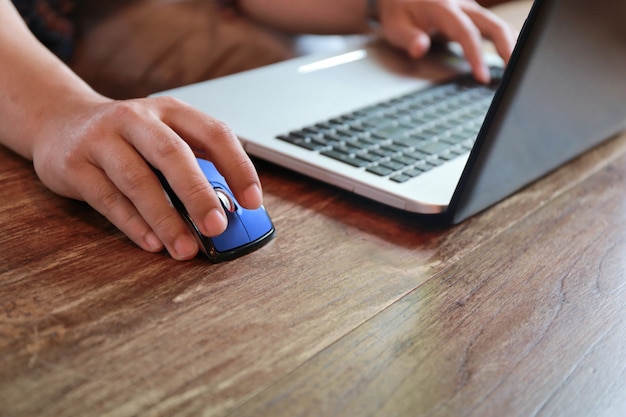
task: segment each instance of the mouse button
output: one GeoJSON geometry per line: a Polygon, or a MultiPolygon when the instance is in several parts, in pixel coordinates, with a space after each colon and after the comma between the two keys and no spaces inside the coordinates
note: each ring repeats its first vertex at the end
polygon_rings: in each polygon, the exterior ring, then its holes
{"type": "Polygon", "coordinates": [[[218,252],[226,252],[246,244],[250,241],[248,234],[244,226],[235,213],[227,213],[228,221],[228,227],[224,232],[217,236],[211,238],[213,245],[218,252]]]}
{"type": "Polygon", "coordinates": [[[231,197],[230,194],[220,187],[213,188],[214,189],[224,209],[228,212],[235,212],[237,209],[237,205],[235,202],[234,198],[231,197]]]}
{"type": "Polygon", "coordinates": [[[212,162],[200,158],[196,158],[198,164],[200,168],[208,180],[212,182],[221,182],[225,181],[223,176],[219,172],[212,162]]]}
{"type": "Polygon", "coordinates": [[[274,227],[271,220],[263,206],[260,207],[260,208],[253,210],[242,209],[240,214],[240,218],[248,233],[250,240],[254,241],[266,235],[273,230],[274,227]]]}

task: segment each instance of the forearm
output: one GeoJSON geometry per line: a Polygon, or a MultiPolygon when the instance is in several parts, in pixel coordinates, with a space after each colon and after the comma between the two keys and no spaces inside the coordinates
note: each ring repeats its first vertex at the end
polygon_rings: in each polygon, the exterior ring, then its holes
{"type": "Polygon", "coordinates": [[[44,129],[50,120],[56,117],[80,100],[99,100],[103,99],[65,65],[34,38],[11,3],[6,0],[0,0],[0,55],[2,59],[0,63],[0,142],[25,158],[32,159],[34,139],[40,129],[44,129]]]}
{"type": "Polygon", "coordinates": [[[242,13],[275,28],[291,32],[324,34],[326,33],[339,34],[358,33],[367,31],[368,27],[367,22],[368,15],[367,0],[238,0],[238,6],[242,13]]]}

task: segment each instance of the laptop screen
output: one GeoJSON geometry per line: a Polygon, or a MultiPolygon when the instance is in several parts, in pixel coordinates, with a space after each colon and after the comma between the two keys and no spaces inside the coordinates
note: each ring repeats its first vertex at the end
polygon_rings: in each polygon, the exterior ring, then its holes
{"type": "Polygon", "coordinates": [[[457,223],[495,203],[583,152],[626,128],[626,83],[624,79],[626,64],[626,3],[622,0],[536,0],[525,24],[509,65],[489,111],[486,120],[452,201],[449,214],[453,223],[457,223]]]}

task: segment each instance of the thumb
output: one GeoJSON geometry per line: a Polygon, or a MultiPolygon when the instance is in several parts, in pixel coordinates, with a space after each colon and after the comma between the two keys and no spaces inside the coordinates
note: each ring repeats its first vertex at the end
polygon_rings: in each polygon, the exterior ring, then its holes
{"type": "Polygon", "coordinates": [[[412,58],[420,58],[427,54],[430,49],[431,45],[431,40],[430,36],[425,33],[421,31],[416,31],[413,37],[408,41],[408,45],[406,48],[407,51],[412,58]]]}
{"type": "Polygon", "coordinates": [[[411,58],[421,58],[430,50],[431,44],[430,36],[425,32],[418,28],[407,26],[403,28],[399,26],[394,27],[390,30],[386,31],[385,36],[388,42],[397,47],[406,51],[411,58]]]}

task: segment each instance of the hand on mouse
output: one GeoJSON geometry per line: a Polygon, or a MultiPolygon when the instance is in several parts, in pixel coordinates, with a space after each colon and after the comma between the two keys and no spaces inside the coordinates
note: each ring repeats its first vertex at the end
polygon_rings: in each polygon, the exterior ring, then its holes
{"type": "Polygon", "coordinates": [[[211,160],[225,177],[235,196],[244,207],[254,209],[262,204],[261,186],[254,167],[235,136],[224,124],[173,98],[150,98],[116,101],[98,94],[39,42],[30,32],[11,2],[0,0],[0,48],[3,57],[0,74],[0,142],[24,157],[32,160],[36,171],[44,184],[60,195],[85,201],[101,213],[138,245],[148,251],[156,252],[166,248],[174,259],[189,259],[196,255],[199,248],[186,225],[170,202],[150,164],[163,173],[202,233],[212,237],[226,229],[226,217],[214,190],[198,166],[195,155],[211,160]]]}
{"type": "Polygon", "coordinates": [[[460,44],[477,80],[485,83],[489,81],[489,72],[483,60],[482,47],[482,37],[491,40],[500,56],[507,63],[515,44],[516,36],[513,30],[508,24],[491,12],[472,0],[378,0],[377,13],[382,27],[382,32],[388,42],[407,51],[413,58],[419,58],[426,54],[430,47],[432,37],[440,36],[460,44]]]}
{"type": "Polygon", "coordinates": [[[146,161],[161,171],[183,203],[202,233],[210,237],[219,234],[226,228],[226,217],[213,188],[197,165],[195,154],[212,160],[227,179],[238,201],[246,208],[258,208],[262,202],[260,183],[254,168],[234,134],[222,123],[172,98],[162,97],[121,101],[108,100],[66,108],[58,117],[49,117],[33,142],[33,161],[38,175],[51,190],[63,196],[85,201],[106,217],[141,247],[149,251],[161,251],[164,245],[174,259],[189,259],[197,254],[198,246],[182,219],[169,202],[157,178],[146,161]]]}

